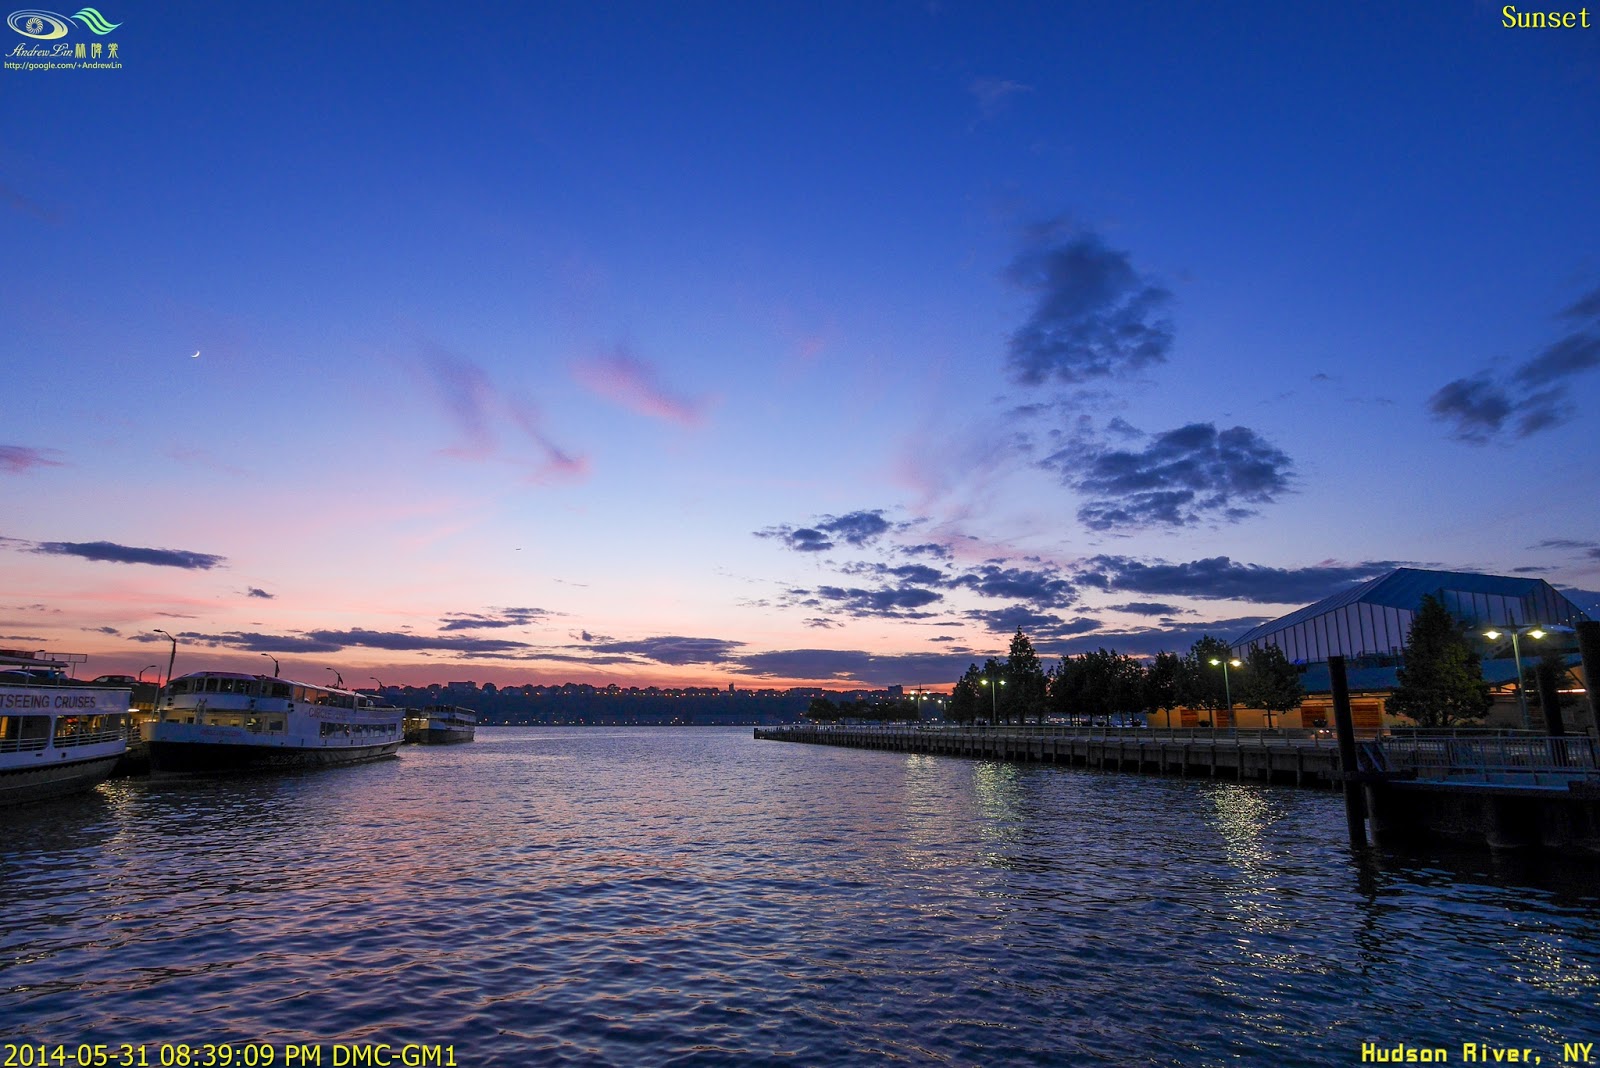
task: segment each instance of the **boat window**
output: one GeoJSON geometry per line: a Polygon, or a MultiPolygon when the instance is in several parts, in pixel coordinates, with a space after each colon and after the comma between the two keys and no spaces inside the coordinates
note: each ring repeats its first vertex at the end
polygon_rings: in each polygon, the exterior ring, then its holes
{"type": "Polygon", "coordinates": [[[286,698],[291,696],[291,688],[288,684],[274,681],[270,685],[271,696],[277,698],[286,698]]]}
{"type": "Polygon", "coordinates": [[[191,684],[191,680],[186,678],[177,680],[170,685],[170,692],[174,694],[185,694],[190,692],[191,684]]]}
{"type": "Polygon", "coordinates": [[[218,693],[221,680],[215,677],[210,677],[205,680],[205,692],[210,693],[218,693]]]}

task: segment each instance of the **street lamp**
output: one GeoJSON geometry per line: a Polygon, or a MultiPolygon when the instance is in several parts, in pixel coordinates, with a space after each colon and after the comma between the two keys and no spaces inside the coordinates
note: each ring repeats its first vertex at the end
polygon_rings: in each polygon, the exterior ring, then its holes
{"type": "Polygon", "coordinates": [[[1208,662],[1214,666],[1220,665],[1222,669],[1225,687],[1225,697],[1230,719],[1232,707],[1228,669],[1230,665],[1237,668],[1243,666],[1242,661],[1236,658],[1223,659],[1211,658],[1208,662]]]}
{"type": "Polygon", "coordinates": [[[142,684],[144,680],[142,677],[145,671],[157,668],[159,664],[152,664],[140,669],[138,673],[138,682],[142,684]]]}
{"type": "Polygon", "coordinates": [[[327,670],[334,672],[336,679],[336,684],[338,688],[343,689],[345,685],[342,678],[342,674],[338,670],[331,667],[326,667],[327,670]]]}
{"type": "Polygon", "coordinates": [[[166,631],[157,629],[152,632],[168,639],[171,644],[169,655],[169,663],[166,674],[166,680],[162,687],[158,689],[155,707],[159,717],[159,710],[161,706],[161,698],[166,688],[170,686],[177,642],[176,638],[166,631]]]}
{"type": "Polygon", "coordinates": [[[1537,625],[1520,627],[1508,627],[1503,630],[1492,628],[1483,632],[1484,636],[1492,640],[1497,640],[1505,633],[1509,633],[1512,640],[1516,678],[1516,690],[1523,729],[1531,729],[1531,723],[1524,689],[1522,681],[1523,677],[1518,638],[1520,634],[1526,634],[1535,639],[1542,639],[1546,633],[1545,629],[1537,625]]]}
{"type": "Polygon", "coordinates": [[[273,672],[274,678],[278,678],[280,671],[278,659],[270,654],[263,652],[259,654],[273,661],[273,672]]]}
{"type": "Polygon", "coordinates": [[[991,723],[997,722],[997,688],[1005,685],[1005,679],[993,680],[987,677],[979,680],[980,684],[990,687],[992,710],[991,723]]]}
{"type": "Polygon", "coordinates": [[[378,689],[381,694],[384,688],[384,684],[375,676],[369,676],[370,679],[378,684],[378,689]]]}

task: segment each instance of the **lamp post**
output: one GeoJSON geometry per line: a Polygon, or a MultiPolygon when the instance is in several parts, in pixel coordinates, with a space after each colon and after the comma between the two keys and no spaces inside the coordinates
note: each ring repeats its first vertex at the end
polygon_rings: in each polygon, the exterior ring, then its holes
{"type": "Polygon", "coordinates": [[[1229,715],[1231,721],[1231,713],[1232,705],[1228,666],[1241,667],[1243,662],[1236,658],[1221,659],[1212,657],[1208,662],[1214,666],[1220,665],[1222,669],[1225,688],[1225,698],[1229,715]]]}
{"type": "Polygon", "coordinates": [[[331,667],[326,667],[327,670],[334,672],[336,679],[336,686],[341,689],[343,689],[345,685],[342,678],[342,674],[338,670],[331,667]]]}
{"type": "Polygon", "coordinates": [[[991,703],[992,707],[991,724],[997,722],[997,695],[998,687],[1005,685],[1005,679],[1000,679],[996,680],[988,677],[979,680],[981,684],[989,687],[991,694],[991,703]]]}
{"type": "Polygon", "coordinates": [[[138,673],[138,682],[142,684],[144,681],[142,677],[145,671],[158,668],[159,664],[152,664],[140,669],[138,673]]]}
{"type": "Polygon", "coordinates": [[[177,642],[175,637],[166,631],[157,629],[152,632],[167,638],[171,644],[169,655],[169,662],[166,674],[166,681],[158,690],[155,707],[158,717],[161,704],[161,699],[165,692],[170,686],[177,642]]]}
{"type": "Polygon", "coordinates": [[[1484,636],[1492,640],[1497,640],[1505,633],[1509,633],[1512,640],[1516,678],[1515,686],[1523,729],[1532,729],[1523,683],[1522,663],[1520,657],[1519,634],[1525,634],[1536,639],[1541,639],[1545,636],[1546,630],[1538,625],[1521,627],[1508,627],[1503,630],[1492,628],[1484,632],[1484,636]]]}
{"type": "Polygon", "coordinates": [[[278,678],[280,670],[278,659],[270,654],[264,652],[259,654],[273,661],[273,672],[274,678],[278,678]]]}
{"type": "Polygon", "coordinates": [[[370,679],[378,684],[378,689],[381,694],[384,688],[384,684],[375,676],[369,676],[370,679]]]}

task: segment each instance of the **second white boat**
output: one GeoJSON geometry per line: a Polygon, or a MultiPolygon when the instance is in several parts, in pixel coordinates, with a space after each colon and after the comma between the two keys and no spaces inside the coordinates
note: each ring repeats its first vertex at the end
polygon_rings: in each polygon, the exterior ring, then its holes
{"type": "Polygon", "coordinates": [[[177,677],[159,700],[158,717],[149,727],[148,740],[152,769],[159,773],[210,773],[252,769],[355,763],[394,756],[402,741],[402,709],[379,705],[362,693],[260,675],[205,671],[177,677]]]}

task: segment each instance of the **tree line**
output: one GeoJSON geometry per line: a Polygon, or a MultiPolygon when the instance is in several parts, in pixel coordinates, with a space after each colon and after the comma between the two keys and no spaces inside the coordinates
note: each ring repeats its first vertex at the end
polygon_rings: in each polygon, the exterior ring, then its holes
{"type": "MultiPolygon", "coordinates": [[[[1104,648],[1063,658],[1047,670],[1020,626],[1011,640],[1007,657],[971,665],[954,686],[944,717],[951,722],[1042,723],[1047,718],[1086,725],[1128,723],[1138,716],[1165,716],[1170,727],[1172,710],[1186,708],[1211,715],[1199,723],[1209,727],[1219,711],[1240,705],[1266,711],[1270,727],[1274,716],[1298,709],[1306,696],[1298,669],[1277,646],[1259,643],[1238,660],[1225,640],[1207,635],[1197,640],[1186,653],[1161,652],[1148,662],[1104,648]]],[[[1480,657],[1465,623],[1455,618],[1440,599],[1425,594],[1415,614],[1386,708],[1425,727],[1445,727],[1481,721],[1494,703],[1490,687],[1482,675],[1480,657]]],[[[805,715],[814,720],[865,719],[916,720],[919,711],[911,701],[839,704],[816,697],[805,715]]],[[[1537,665],[1565,677],[1567,670],[1560,652],[1550,650],[1537,665]]],[[[1538,689],[1530,684],[1535,668],[1530,666],[1524,681],[1537,707],[1538,689]]]]}
{"type": "Polygon", "coordinates": [[[1276,646],[1255,646],[1242,661],[1235,659],[1226,640],[1204,636],[1184,654],[1160,652],[1147,664],[1132,656],[1104,648],[1064,658],[1047,670],[1020,626],[1012,639],[1006,660],[989,659],[982,667],[974,663],[955,685],[945,719],[961,722],[1027,723],[1051,717],[1078,724],[1125,723],[1140,714],[1165,714],[1170,726],[1170,713],[1176,708],[1190,708],[1211,713],[1239,704],[1278,714],[1298,707],[1304,695],[1297,669],[1276,646]]]}

